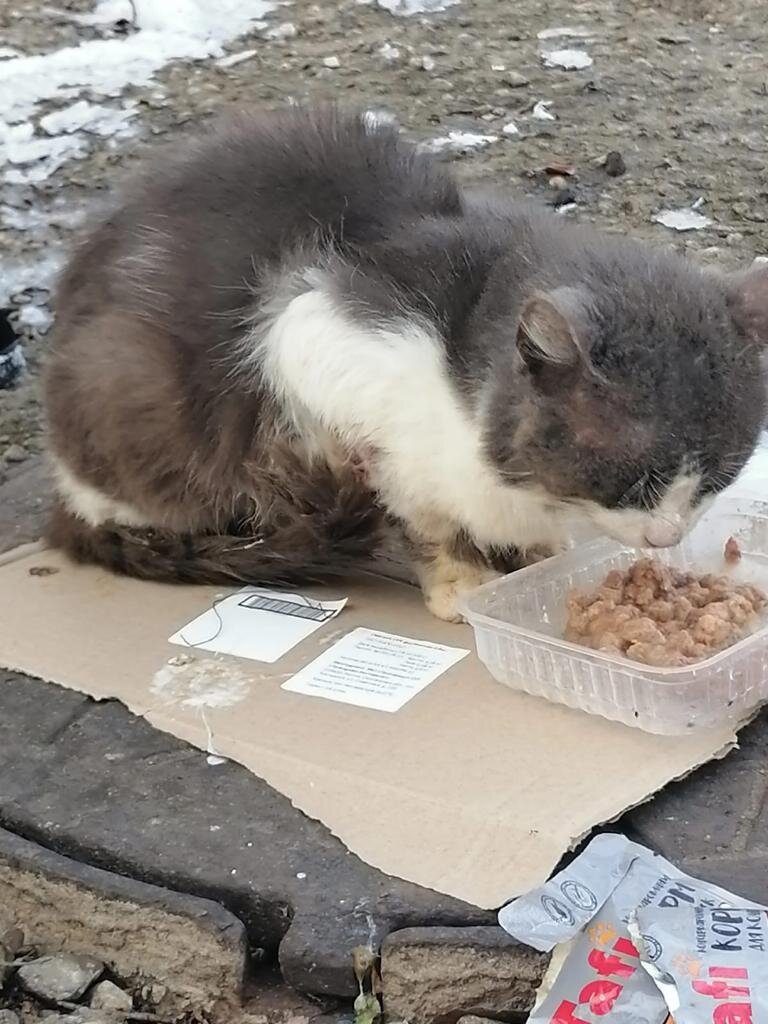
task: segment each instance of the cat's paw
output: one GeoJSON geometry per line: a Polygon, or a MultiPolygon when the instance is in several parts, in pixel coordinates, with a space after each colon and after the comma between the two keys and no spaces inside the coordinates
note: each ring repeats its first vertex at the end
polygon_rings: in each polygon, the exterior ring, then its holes
{"type": "Polygon", "coordinates": [[[459,575],[432,583],[430,587],[424,591],[425,602],[428,609],[435,617],[450,622],[462,622],[466,620],[460,610],[460,602],[466,594],[492,579],[498,578],[499,574],[489,569],[472,567],[468,567],[459,575]]]}

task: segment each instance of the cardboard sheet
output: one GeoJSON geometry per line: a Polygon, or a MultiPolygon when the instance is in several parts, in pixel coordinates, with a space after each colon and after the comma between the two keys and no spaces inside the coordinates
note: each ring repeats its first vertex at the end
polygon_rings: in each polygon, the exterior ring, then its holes
{"type": "Polygon", "coordinates": [[[354,853],[382,870],[488,909],[543,883],[564,852],[595,825],[611,819],[701,763],[724,752],[735,739],[730,730],[681,738],[656,737],[511,691],[495,682],[472,653],[440,666],[441,672],[397,710],[384,711],[284,689],[283,684],[343,637],[360,627],[474,652],[470,627],[440,623],[428,614],[417,591],[401,583],[373,579],[305,591],[321,600],[349,598],[344,610],[271,664],[174,646],[167,639],[210,607],[222,591],[214,588],[152,584],[116,577],[98,569],[75,567],[55,551],[19,551],[0,565],[0,664],[103,699],[116,698],[157,727],[214,753],[236,760],[291,799],[305,813],[324,822],[354,853]]]}

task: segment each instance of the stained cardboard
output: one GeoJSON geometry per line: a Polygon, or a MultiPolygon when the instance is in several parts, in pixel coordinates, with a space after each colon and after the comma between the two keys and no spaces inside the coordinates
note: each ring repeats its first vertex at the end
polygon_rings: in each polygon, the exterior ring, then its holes
{"type": "Polygon", "coordinates": [[[654,736],[512,691],[495,682],[473,654],[462,659],[393,715],[285,691],[280,685],[343,635],[360,625],[474,651],[470,627],[442,623],[429,616],[417,591],[403,583],[370,578],[306,591],[320,598],[350,598],[345,610],[273,665],[197,651],[181,654],[166,638],[213,604],[220,588],[155,584],[117,577],[98,569],[73,566],[58,552],[35,548],[18,551],[0,562],[0,664],[99,698],[116,698],[159,729],[237,761],[291,799],[305,813],[320,820],[362,859],[386,872],[489,909],[543,882],[568,848],[594,826],[610,820],[701,763],[724,753],[736,739],[730,729],[676,739],[654,736]],[[207,706],[194,687],[211,674],[226,694],[218,706],[207,706]]]}

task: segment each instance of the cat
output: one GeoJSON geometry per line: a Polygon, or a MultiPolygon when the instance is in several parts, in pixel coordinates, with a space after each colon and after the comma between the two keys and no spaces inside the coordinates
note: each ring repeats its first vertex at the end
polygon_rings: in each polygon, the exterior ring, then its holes
{"type": "Polygon", "coordinates": [[[677,544],[712,497],[733,482],[755,448],[767,411],[760,359],[768,337],[768,269],[731,275],[703,269],[673,253],[578,226],[528,203],[457,184],[447,165],[402,138],[396,127],[369,116],[325,108],[225,116],[203,135],[159,155],[76,251],[60,282],[55,329],[45,375],[45,397],[57,496],[48,537],[76,558],[144,578],[221,582],[310,581],[357,567],[402,535],[432,613],[445,620],[460,620],[463,595],[499,570],[561,548],[575,515],[631,547],[660,547],[677,544]]]}

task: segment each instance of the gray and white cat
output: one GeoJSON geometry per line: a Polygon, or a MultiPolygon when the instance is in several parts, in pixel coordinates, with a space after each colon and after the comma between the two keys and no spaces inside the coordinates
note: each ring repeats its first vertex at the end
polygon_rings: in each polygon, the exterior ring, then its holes
{"type": "Polygon", "coordinates": [[[407,540],[430,610],[443,619],[457,619],[459,598],[502,564],[514,564],[562,544],[566,519],[579,511],[602,531],[632,546],[667,546],[679,541],[708,499],[733,481],[754,449],[767,407],[759,357],[768,338],[768,269],[733,276],[708,272],[674,255],[565,223],[531,206],[461,188],[445,167],[364,115],[294,109],[278,114],[226,117],[206,135],[157,160],[82,244],[63,277],[45,386],[58,501],[49,536],[76,557],[146,578],[259,581],[312,579],[360,565],[398,530],[407,540]]]}

